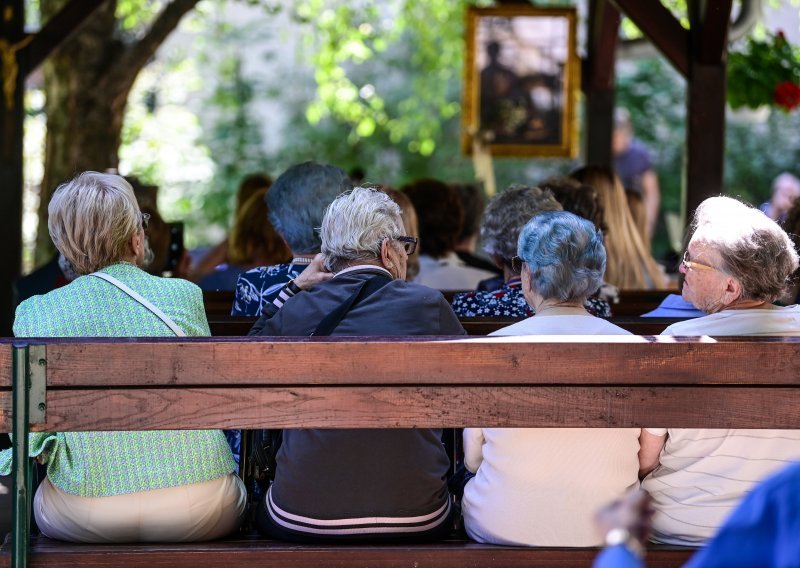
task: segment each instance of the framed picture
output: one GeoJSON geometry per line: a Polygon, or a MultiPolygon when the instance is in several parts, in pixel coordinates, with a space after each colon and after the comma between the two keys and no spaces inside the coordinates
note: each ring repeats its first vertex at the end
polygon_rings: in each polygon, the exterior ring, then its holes
{"type": "Polygon", "coordinates": [[[574,9],[538,8],[522,4],[485,8],[469,8],[467,12],[464,97],[462,112],[462,151],[471,153],[475,136],[495,156],[575,156],[577,152],[577,98],[579,90],[580,67],[576,52],[576,14],[574,9]]]}

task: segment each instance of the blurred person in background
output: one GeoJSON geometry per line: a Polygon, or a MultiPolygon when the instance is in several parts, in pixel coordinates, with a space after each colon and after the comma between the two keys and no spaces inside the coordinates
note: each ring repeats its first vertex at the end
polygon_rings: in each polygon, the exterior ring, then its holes
{"type": "Polygon", "coordinates": [[[492,272],[469,266],[460,259],[455,250],[460,237],[464,221],[464,210],[457,189],[443,182],[432,179],[420,179],[402,188],[413,204],[418,216],[420,235],[420,272],[414,282],[440,290],[473,290],[481,280],[494,276],[492,272]]]}
{"type": "Polygon", "coordinates": [[[629,209],[624,189],[619,179],[612,170],[604,166],[585,166],[572,173],[571,177],[594,188],[598,192],[604,211],[604,223],[607,228],[605,243],[607,254],[606,282],[623,290],[660,289],[666,288],[668,284],[663,268],[654,260],[640,235],[629,209]]]}
{"type": "Polygon", "coordinates": [[[800,180],[793,175],[787,172],[783,172],[774,179],[772,186],[772,192],[771,199],[760,206],[759,209],[772,219],[778,222],[783,221],[793,204],[800,196],[800,180]]]}

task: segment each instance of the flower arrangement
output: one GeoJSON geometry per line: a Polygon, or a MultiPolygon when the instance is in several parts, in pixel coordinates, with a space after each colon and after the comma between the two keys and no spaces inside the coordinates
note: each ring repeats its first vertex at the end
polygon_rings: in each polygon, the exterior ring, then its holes
{"type": "Polygon", "coordinates": [[[743,51],[730,53],[728,61],[728,82],[727,99],[731,107],[735,109],[745,106],[755,108],[765,105],[777,107],[787,112],[792,110],[800,105],[800,51],[787,40],[781,31],[776,34],[771,34],[764,40],[748,39],[743,51]]]}

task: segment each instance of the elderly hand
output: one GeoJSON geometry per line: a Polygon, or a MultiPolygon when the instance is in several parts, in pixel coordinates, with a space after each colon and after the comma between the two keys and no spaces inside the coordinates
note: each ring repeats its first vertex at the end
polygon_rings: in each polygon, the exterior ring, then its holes
{"type": "Polygon", "coordinates": [[[595,523],[599,533],[606,537],[617,528],[627,532],[642,548],[650,536],[654,510],[652,503],[652,498],[645,490],[635,489],[630,491],[620,498],[599,510],[595,516],[595,523]]]}
{"type": "Polygon", "coordinates": [[[295,284],[302,290],[308,290],[320,283],[331,279],[334,275],[326,270],[324,266],[324,261],[325,257],[322,253],[318,253],[314,258],[310,265],[294,280],[295,284]]]}

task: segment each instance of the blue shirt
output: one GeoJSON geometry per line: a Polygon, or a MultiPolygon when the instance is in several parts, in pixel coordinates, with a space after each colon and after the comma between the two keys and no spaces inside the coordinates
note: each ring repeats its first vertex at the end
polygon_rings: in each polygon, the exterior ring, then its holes
{"type": "Polygon", "coordinates": [[[260,316],[267,305],[271,304],[283,287],[291,280],[299,276],[308,264],[294,263],[295,262],[262,267],[258,267],[244,272],[239,276],[235,289],[235,296],[231,316],[260,316]]]}
{"type": "Polygon", "coordinates": [[[706,314],[687,301],[679,294],[669,294],[656,309],[641,315],[641,317],[689,318],[706,316],[706,314]]]}

